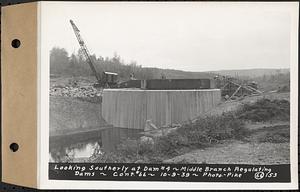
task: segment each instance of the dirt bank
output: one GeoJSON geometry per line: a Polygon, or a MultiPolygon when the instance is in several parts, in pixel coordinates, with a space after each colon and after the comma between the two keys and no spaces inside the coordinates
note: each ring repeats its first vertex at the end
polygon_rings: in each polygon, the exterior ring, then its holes
{"type": "Polygon", "coordinates": [[[171,159],[165,160],[164,163],[198,163],[221,164],[282,164],[289,163],[289,143],[252,143],[234,140],[231,140],[217,145],[213,147],[211,147],[201,150],[195,150],[180,156],[175,157],[171,159]]]}
{"type": "Polygon", "coordinates": [[[245,139],[243,141],[239,140],[227,140],[223,142],[210,147],[204,149],[194,150],[185,154],[163,161],[166,163],[193,163],[226,164],[286,164],[290,163],[290,157],[289,130],[289,122],[280,122],[273,125],[269,123],[264,124],[252,125],[247,126],[250,131],[249,136],[245,139]]]}

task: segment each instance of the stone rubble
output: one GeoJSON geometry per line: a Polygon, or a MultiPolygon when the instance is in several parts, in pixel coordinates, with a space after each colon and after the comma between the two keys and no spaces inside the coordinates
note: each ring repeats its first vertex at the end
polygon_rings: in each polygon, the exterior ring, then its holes
{"type": "Polygon", "coordinates": [[[99,90],[91,86],[79,86],[75,87],[69,86],[57,86],[53,85],[55,86],[50,87],[50,96],[54,96],[73,97],[97,97],[102,96],[102,92],[99,90]]]}

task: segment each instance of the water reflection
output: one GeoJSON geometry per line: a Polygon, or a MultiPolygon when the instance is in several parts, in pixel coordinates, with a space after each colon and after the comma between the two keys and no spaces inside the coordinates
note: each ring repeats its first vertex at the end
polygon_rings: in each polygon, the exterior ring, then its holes
{"type": "Polygon", "coordinates": [[[91,156],[102,154],[101,146],[100,145],[98,141],[93,141],[95,142],[82,143],[74,145],[61,147],[54,149],[51,150],[49,156],[49,161],[52,162],[82,162],[89,159],[91,156]]]}

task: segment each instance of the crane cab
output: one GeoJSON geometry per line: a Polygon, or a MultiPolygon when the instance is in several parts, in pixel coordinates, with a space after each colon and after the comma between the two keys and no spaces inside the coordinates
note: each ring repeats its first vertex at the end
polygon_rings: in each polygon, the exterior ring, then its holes
{"type": "Polygon", "coordinates": [[[98,82],[93,85],[96,88],[113,88],[117,87],[118,83],[118,75],[117,73],[109,72],[103,72],[101,76],[97,77],[99,78],[98,82]]]}
{"type": "Polygon", "coordinates": [[[115,86],[117,83],[118,78],[118,74],[117,73],[109,72],[103,72],[103,79],[102,79],[104,83],[110,87],[115,86]]]}

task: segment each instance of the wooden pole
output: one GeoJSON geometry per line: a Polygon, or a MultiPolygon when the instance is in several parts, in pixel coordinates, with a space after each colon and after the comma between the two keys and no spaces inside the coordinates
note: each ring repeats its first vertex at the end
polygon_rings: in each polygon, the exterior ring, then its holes
{"type": "Polygon", "coordinates": [[[230,97],[229,99],[230,99],[239,91],[242,86],[240,85],[236,90],[230,97]]]}

